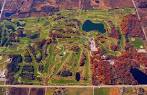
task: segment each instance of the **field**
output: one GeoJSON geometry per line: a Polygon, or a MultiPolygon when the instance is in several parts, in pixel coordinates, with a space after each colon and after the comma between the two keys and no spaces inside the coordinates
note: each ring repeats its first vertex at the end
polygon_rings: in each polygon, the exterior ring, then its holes
{"type": "Polygon", "coordinates": [[[84,94],[89,95],[93,95],[93,89],[91,88],[49,88],[46,93],[48,94],[46,95],[52,95],[56,94],[54,95],[58,94],[57,95],[62,93],[64,95],[86,95],[84,94]]]}
{"type": "Polygon", "coordinates": [[[120,88],[95,88],[94,93],[94,95],[121,95],[120,92],[120,88]]]}
{"type": "Polygon", "coordinates": [[[95,88],[94,92],[95,90],[94,95],[146,95],[147,91],[146,92],[146,88],[132,87],[122,87],[124,88],[120,87],[121,88],[117,87],[119,88],[116,87],[112,88],[108,88],[104,87],[106,88],[95,88]]]}

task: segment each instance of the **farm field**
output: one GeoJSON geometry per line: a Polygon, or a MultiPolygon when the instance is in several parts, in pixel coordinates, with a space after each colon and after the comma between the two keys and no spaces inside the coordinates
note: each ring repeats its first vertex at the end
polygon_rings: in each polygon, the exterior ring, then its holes
{"type": "Polygon", "coordinates": [[[147,91],[145,86],[144,88],[142,87],[118,87],[110,88],[112,87],[108,88],[110,87],[106,87],[102,88],[95,88],[94,93],[94,95],[146,95],[147,91]]]}
{"type": "Polygon", "coordinates": [[[24,88],[16,87],[1,87],[0,90],[0,95],[86,95],[84,94],[89,95],[93,95],[93,88],[73,88],[75,87],[71,88],[58,88],[54,87],[48,88],[37,88],[39,87],[35,88],[31,88],[27,87],[27,88],[22,87],[24,88]]]}
{"type": "Polygon", "coordinates": [[[46,93],[46,95],[54,95],[55,94],[56,95],[60,94],[63,95],[61,94],[65,95],[63,94],[68,95],[86,95],[84,94],[89,95],[93,95],[93,88],[49,88],[46,93]]]}

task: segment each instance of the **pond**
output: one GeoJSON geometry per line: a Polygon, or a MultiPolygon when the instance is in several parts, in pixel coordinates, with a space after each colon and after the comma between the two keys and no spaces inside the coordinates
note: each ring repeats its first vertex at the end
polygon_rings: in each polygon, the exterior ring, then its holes
{"type": "Polygon", "coordinates": [[[104,26],[104,24],[102,23],[95,23],[91,22],[93,21],[87,20],[83,23],[82,28],[82,30],[86,32],[97,31],[101,33],[105,33],[106,32],[104,26]]]}
{"type": "Polygon", "coordinates": [[[5,17],[9,17],[15,14],[15,12],[10,13],[6,12],[5,15],[5,17]]]}
{"type": "Polygon", "coordinates": [[[81,81],[80,80],[81,77],[79,72],[77,72],[76,75],[76,77],[75,77],[77,81],[81,81]]]}
{"type": "Polygon", "coordinates": [[[146,74],[138,69],[136,68],[131,68],[131,70],[130,71],[133,76],[135,80],[138,80],[136,81],[140,84],[147,84],[147,74],[146,74]]]}

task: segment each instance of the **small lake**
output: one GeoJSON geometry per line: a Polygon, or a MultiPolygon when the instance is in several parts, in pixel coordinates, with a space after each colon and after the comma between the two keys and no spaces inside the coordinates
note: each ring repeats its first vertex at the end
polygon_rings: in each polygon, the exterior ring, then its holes
{"type": "Polygon", "coordinates": [[[130,71],[133,76],[135,80],[138,80],[136,81],[140,84],[147,84],[147,74],[146,74],[138,69],[136,68],[131,68],[131,70],[130,71]]]}
{"type": "Polygon", "coordinates": [[[80,81],[80,79],[81,77],[79,72],[77,72],[76,75],[76,80],[79,81],[80,81]]]}
{"type": "Polygon", "coordinates": [[[9,17],[15,14],[14,12],[12,13],[10,13],[6,12],[5,15],[5,17],[9,17]]]}
{"type": "Polygon", "coordinates": [[[82,30],[86,32],[97,31],[101,33],[105,33],[106,32],[104,26],[104,24],[102,23],[93,23],[92,21],[88,20],[87,20],[83,23],[82,30]]]}

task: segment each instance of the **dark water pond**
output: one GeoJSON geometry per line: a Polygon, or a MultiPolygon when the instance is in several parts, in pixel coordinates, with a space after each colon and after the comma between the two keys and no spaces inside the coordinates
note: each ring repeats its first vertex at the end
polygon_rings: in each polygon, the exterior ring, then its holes
{"type": "Polygon", "coordinates": [[[105,33],[106,32],[104,26],[104,24],[100,23],[93,23],[92,21],[88,20],[87,20],[83,23],[82,30],[87,32],[96,31],[97,31],[101,33],[105,33]]]}
{"type": "Polygon", "coordinates": [[[5,15],[5,17],[9,17],[15,14],[14,12],[12,13],[10,13],[6,12],[5,15]]]}
{"type": "Polygon", "coordinates": [[[147,84],[147,74],[146,74],[138,69],[136,68],[131,68],[131,70],[130,71],[133,76],[135,80],[138,80],[136,81],[140,84],[147,84]]]}
{"type": "Polygon", "coordinates": [[[79,72],[77,72],[76,75],[76,80],[79,81],[80,81],[80,79],[81,77],[79,72]]]}

